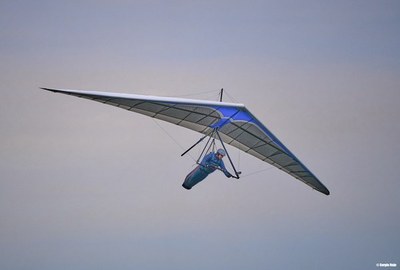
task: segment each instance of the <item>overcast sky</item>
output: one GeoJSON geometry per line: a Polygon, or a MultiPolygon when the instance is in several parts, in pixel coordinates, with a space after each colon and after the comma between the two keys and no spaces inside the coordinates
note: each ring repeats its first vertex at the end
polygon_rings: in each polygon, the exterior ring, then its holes
{"type": "MultiPolygon", "coordinates": [[[[2,96],[0,112],[0,269],[7,269],[278,269],[377,269],[377,263],[400,263],[400,182],[398,170],[400,163],[400,2],[395,0],[347,1],[79,1],[0,1],[0,83],[2,96]],[[49,87],[183,97],[217,100],[218,90],[223,87],[229,95],[223,100],[243,103],[332,191],[329,197],[315,191],[287,174],[235,149],[230,150],[244,177],[239,180],[229,180],[217,171],[189,192],[181,187],[184,178],[194,167],[190,156],[180,157],[184,149],[198,140],[202,135],[186,129],[113,107],[90,101],[43,91],[38,87],[49,87]]],[[[197,149],[190,153],[196,158],[197,149]]]]}

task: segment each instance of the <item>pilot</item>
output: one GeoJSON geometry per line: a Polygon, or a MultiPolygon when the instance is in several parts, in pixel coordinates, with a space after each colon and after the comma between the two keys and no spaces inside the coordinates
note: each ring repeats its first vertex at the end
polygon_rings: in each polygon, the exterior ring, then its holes
{"type": "Polygon", "coordinates": [[[217,152],[211,152],[204,157],[199,165],[191,172],[187,175],[183,184],[181,185],[186,189],[190,189],[201,181],[205,179],[208,175],[214,172],[215,170],[220,169],[228,178],[232,177],[225,167],[223,160],[222,160],[226,153],[224,149],[218,149],[217,152]]]}

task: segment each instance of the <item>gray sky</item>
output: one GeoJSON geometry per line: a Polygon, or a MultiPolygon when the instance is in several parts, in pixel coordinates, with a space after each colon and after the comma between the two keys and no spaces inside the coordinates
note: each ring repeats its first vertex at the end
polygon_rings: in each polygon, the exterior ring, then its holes
{"type": "MultiPolygon", "coordinates": [[[[387,262],[400,264],[399,204],[400,124],[400,5],[398,1],[377,1],[21,1],[1,1],[0,6],[0,80],[2,99],[0,110],[0,269],[317,269],[377,269],[376,264],[387,262]],[[275,168],[234,181],[217,172],[189,192],[180,186],[193,165],[191,157],[180,158],[182,147],[188,147],[200,138],[200,134],[116,108],[89,101],[42,91],[37,87],[49,87],[216,99],[218,91],[222,86],[234,100],[244,104],[297,156],[312,170],[331,191],[330,197],[323,195],[275,168]],[[176,144],[163,130],[174,136],[181,146],[176,144]],[[214,90],[216,94],[194,94],[214,90]]],[[[270,166],[233,149],[232,153],[245,175],[270,166]]]]}

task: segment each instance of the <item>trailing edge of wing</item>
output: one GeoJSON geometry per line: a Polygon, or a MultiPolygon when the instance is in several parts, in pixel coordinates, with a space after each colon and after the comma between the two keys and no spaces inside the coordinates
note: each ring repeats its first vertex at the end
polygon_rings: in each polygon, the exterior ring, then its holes
{"type": "Polygon", "coordinates": [[[282,170],[308,185],[324,194],[329,195],[329,191],[307,167],[276,138],[243,104],[189,99],[116,93],[74,90],[42,88],[49,91],[66,94],[100,102],[106,104],[111,105],[172,123],[207,135],[212,129],[217,127],[221,135],[223,141],[278,168],[282,170]]]}

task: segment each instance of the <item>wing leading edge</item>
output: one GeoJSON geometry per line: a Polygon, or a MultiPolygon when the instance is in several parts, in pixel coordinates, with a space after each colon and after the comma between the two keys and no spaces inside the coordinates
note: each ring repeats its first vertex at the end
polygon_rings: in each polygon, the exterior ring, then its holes
{"type": "Polygon", "coordinates": [[[243,104],[197,100],[189,99],[114,93],[104,92],[72,90],[43,88],[42,89],[57,93],[61,93],[96,101],[106,104],[111,105],[142,114],[188,128],[206,135],[217,126],[223,141],[278,168],[282,170],[308,185],[314,189],[324,194],[329,195],[329,191],[307,167],[276,138],[243,104]]]}

